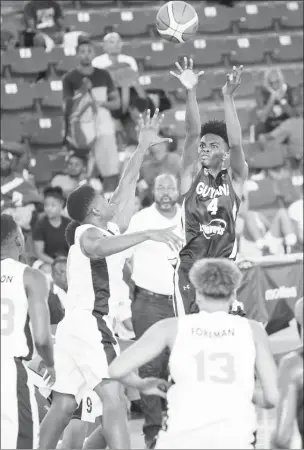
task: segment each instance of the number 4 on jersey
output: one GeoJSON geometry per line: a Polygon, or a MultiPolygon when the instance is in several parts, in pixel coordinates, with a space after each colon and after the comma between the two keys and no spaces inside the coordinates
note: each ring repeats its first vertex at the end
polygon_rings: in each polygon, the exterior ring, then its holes
{"type": "Polygon", "coordinates": [[[211,200],[207,208],[207,211],[209,211],[211,215],[215,215],[217,213],[218,209],[218,198],[215,198],[211,200]]]}

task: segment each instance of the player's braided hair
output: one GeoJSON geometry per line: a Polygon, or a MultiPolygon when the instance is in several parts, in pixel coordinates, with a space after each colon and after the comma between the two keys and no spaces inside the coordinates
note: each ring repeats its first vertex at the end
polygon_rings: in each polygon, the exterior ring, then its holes
{"type": "Polygon", "coordinates": [[[13,236],[17,231],[17,225],[12,216],[4,213],[2,214],[1,215],[1,247],[2,247],[7,244],[11,236],[13,236]]]}
{"type": "Polygon", "coordinates": [[[197,261],[190,270],[189,277],[191,282],[198,293],[206,297],[217,299],[228,299],[232,296],[239,286],[242,278],[242,275],[237,265],[233,262],[226,259],[215,259],[211,258],[197,261]]]}
{"type": "Polygon", "coordinates": [[[66,229],[65,234],[66,240],[69,246],[73,245],[76,228],[84,221],[88,214],[90,206],[96,194],[94,188],[91,186],[86,184],[79,187],[75,190],[68,196],[67,203],[67,209],[69,216],[73,219],[68,225],[66,229]]]}
{"type": "Polygon", "coordinates": [[[229,142],[227,132],[226,124],[224,121],[214,120],[210,120],[202,125],[201,128],[201,138],[207,134],[213,134],[219,136],[229,145],[229,142]]]}

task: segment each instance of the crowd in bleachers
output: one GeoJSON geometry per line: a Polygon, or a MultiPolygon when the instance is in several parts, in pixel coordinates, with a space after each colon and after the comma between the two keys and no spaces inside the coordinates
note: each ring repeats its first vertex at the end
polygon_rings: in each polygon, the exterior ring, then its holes
{"type": "Polygon", "coordinates": [[[247,187],[239,220],[240,255],[249,257],[253,254],[297,251],[302,248],[303,211],[301,207],[303,176],[302,164],[303,158],[303,5],[302,1],[238,2],[192,2],[199,16],[199,28],[195,40],[177,45],[160,40],[155,27],[155,16],[161,2],[131,1],[88,1],[60,2],[44,0],[24,2],[2,2],[1,55],[1,210],[11,211],[19,218],[28,236],[31,260],[41,259],[41,254],[32,243],[37,217],[49,212],[42,191],[48,184],[62,188],[62,210],[64,215],[64,198],[81,182],[89,182],[109,196],[116,187],[121,171],[137,143],[137,116],[146,109],[159,107],[165,115],[161,133],[173,138],[173,143],[151,151],[142,167],[134,211],[151,204],[151,187],[154,177],[164,170],[178,174],[180,154],[185,131],[185,95],[169,72],[175,62],[185,55],[193,57],[196,68],[206,70],[197,93],[202,121],[212,118],[224,118],[223,105],[220,92],[227,70],[234,64],[245,64],[241,86],[236,95],[236,103],[243,132],[244,147],[251,174],[247,187]],[[102,119],[103,127],[107,132],[98,148],[100,154],[90,146],[90,135],[82,144],[72,139],[63,109],[68,83],[68,76],[79,63],[78,43],[89,36],[94,45],[93,66],[108,73],[119,93],[120,107],[106,109],[102,119]],[[109,144],[109,125],[115,135],[109,144]],[[270,233],[271,241],[264,240],[270,233]],[[112,150],[105,155],[105,148],[112,150]]]}

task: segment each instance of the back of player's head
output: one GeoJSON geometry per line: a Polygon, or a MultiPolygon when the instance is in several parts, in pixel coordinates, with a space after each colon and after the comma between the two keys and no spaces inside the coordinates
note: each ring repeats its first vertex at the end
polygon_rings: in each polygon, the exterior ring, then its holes
{"type": "Polygon", "coordinates": [[[201,138],[206,135],[209,134],[213,134],[218,136],[222,138],[229,147],[229,144],[226,125],[227,124],[223,121],[215,120],[210,120],[202,125],[201,128],[201,138]]]}
{"type": "Polygon", "coordinates": [[[94,199],[96,194],[94,188],[91,186],[86,184],[79,187],[75,190],[68,196],[67,203],[67,210],[70,217],[74,220],[80,223],[84,221],[88,214],[90,209],[91,204],[94,199]]]}
{"type": "Polygon", "coordinates": [[[239,269],[235,263],[227,259],[210,259],[198,260],[192,267],[190,271],[189,276],[191,282],[195,288],[198,294],[206,298],[217,300],[229,300],[240,286],[242,275],[239,269]]]}
{"type": "Polygon", "coordinates": [[[1,248],[2,248],[9,244],[13,237],[17,234],[18,230],[18,226],[11,215],[5,214],[1,214],[1,248]]]}

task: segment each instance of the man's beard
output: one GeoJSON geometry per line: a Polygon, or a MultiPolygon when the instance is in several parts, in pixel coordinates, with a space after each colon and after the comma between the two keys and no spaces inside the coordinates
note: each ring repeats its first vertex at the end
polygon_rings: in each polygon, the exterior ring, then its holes
{"type": "Polygon", "coordinates": [[[176,204],[177,202],[171,198],[167,196],[163,197],[158,201],[156,200],[155,202],[158,206],[160,209],[165,210],[169,210],[173,208],[176,204]],[[163,200],[167,199],[166,200],[166,201],[163,200]]]}

